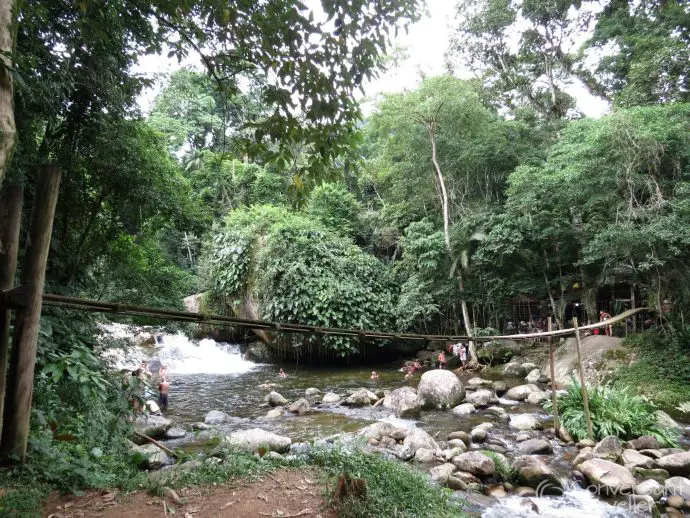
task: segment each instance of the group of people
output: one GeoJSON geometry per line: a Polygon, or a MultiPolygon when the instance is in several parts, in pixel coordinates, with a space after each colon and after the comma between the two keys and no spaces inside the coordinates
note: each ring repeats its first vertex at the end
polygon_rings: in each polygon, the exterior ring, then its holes
{"type": "MultiPolygon", "coordinates": [[[[156,414],[168,409],[168,399],[170,384],[168,377],[168,366],[162,365],[158,372],[158,402],[151,400],[146,400],[146,406],[150,412],[156,414]]],[[[139,383],[143,384],[143,395],[146,399],[154,395],[150,388],[150,381],[154,376],[149,367],[147,361],[142,360],[138,367],[132,371],[131,376],[137,379],[139,383]]],[[[141,410],[139,399],[135,397],[132,402],[135,411],[141,410]]]]}

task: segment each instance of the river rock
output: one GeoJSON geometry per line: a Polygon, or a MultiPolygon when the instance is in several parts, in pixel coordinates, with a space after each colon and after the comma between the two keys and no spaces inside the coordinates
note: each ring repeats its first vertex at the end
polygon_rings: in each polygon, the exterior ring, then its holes
{"type": "Polygon", "coordinates": [[[384,436],[388,436],[396,430],[396,428],[392,423],[385,421],[378,421],[361,429],[357,434],[358,435],[366,439],[372,439],[381,440],[384,436]]]}
{"type": "Polygon", "coordinates": [[[592,451],[593,455],[598,458],[615,462],[619,459],[623,451],[622,443],[618,437],[614,436],[607,436],[598,443],[595,446],[592,451]]]}
{"type": "Polygon", "coordinates": [[[644,450],[639,450],[639,453],[653,459],[658,459],[664,456],[660,450],[656,449],[642,449],[644,450]]]}
{"type": "Polygon", "coordinates": [[[462,400],[465,393],[464,388],[458,377],[452,371],[441,369],[436,369],[424,373],[421,378],[417,390],[422,408],[430,409],[437,408],[451,408],[459,404],[462,400]]]}
{"type": "Polygon", "coordinates": [[[454,407],[451,412],[455,415],[459,417],[465,416],[475,412],[475,406],[471,403],[464,403],[454,407]]]}
{"type": "Polygon", "coordinates": [[[630,491],[634,486],[635,482],[633,477],[629,470],[613,462],[600,458],[595,458],[584,462],[579,466],[579,470],[585,475],[590,484],[596,486],[596,493],[600,495],[605,494],[620,494],[624,491],[630,491]]]}
{"type": "Polygon", "coordinates": [[[148,414],[139,416],[133,422],[134,429],[138,432],[153,438],[164,438],[167,431],[172,425],[171,421],[161,416],[157,416],[148,414]]]}
{"type": "Polygon", "coordinates": [[[332,392],[329,392],[324,395],[322,399],[322,403],[327,404],[336,404],[340,402],[341,401],[341,397],[339,395],[332,392]]]}
{"type": "Polygon", "coordinates": [[[200,422],[196,422],[191,425],[192,430],[202,430],[202,431],[211,429],[213,427],[212,426],[206,423],[200,422]]]}
{"type": "Polygon", "coordinates": [[[548,394],[542,391],[530,393],[525,401],[529,404],[534,405],[540,405],[541,403],[549,398],[548,394]]]}
{"type": "Polygon", "coordinates": [[[255,452],[261,447],[268,447],[269,451],[274,451],[280,453],[284,453],[288,451],[292,442],[290,438],[278,435],[274,433],[258,428],[252,429],[233,432],[230,436],[226,437],[226,441],[233,446],[250,451],[255,452]]]}
{"type": "Polygon", "coordinates": [[[633,449],[627,449],[623,451],[620,459],[621,463],[628,469],[631,470],[634,468],[638,467],[650,469],[654,467],[654,461],[650,458],[640,453],[633,449]]]}
{"type": "Polygon", "coordinates": [[[488,496],[499,499],[507,496],[507,493],[503,485],[498,485],[487,488],[486,493],[488,496]]]}
{"type": "Polygon", "coordinates": [[[539,456],[523,455],[515,459],[512,466],[517,472],[518,481],[523,485],[535,488],[539,488],[540,495],[559,495],[563,494],[563,487],[561,482],[556,476],[552,468],[545,463],[539,456]]]}
{"type": "Polygon", "coordinates": [[[477,388],[484,386],[491,386],[493,382],[477,377],[475,377],[467,381],[467,385],[470,387],[477,388]]]}
{"type": "Polygon", "coordinates": [[[493,475],[495,471],[495,462],[489,457],[481,453],[472,451],[464,453],[453,458],[452,463],[457,467],[459,471],[464,471],[480,477],[484,477],[493,475]]]}
{"type": "Polygon", "coordinates": [[[445,463],[431,469],[429,472],[432,481],[440,485],[445,485],[447,480],[449,476],[455,472],[456,468],[455,464],[449,463],[445,463]]]}
{"type": "Polygon", "coordinates": [[[463,453],[468,450],[467,445],[470,443],[464,441],[460,439],[452,439],[448,441],[447,442],[448,447],[455,449],[461,449],[463,450],[459,453],[463,453]]]}
{"type": "Polygon", "coordinates": [[[271,407],[287,405],[288,404],[288,400],[276,391],[271,391],[265,398],[265,400],[271,407]]]}
{"type": "Polygon", "coordinates": [[[523,431],[530,430],[537,430],[541,428],[541,423],[536,415],[532,414],[517,414],[512,416],[511,414],[509,423],[510,427],[519,430],[523,431]]]}
{"type": "Polygon", "coordinates": [[[664,486],[667,494],[683,496],[682,497],[687,500],[690,500],[690,481],[688,478],[677,476],[668,478],[664,483],[664,486]]]}
{"type": "Polygon", "coordinates": [[[455,446],[445,450],[443,450],[442,454],[444,459],[448,462],[452,460],[452,458],[466,452],[468,448],[458,438],[454,441],[459,441],[463,446],[455,446]]]}
{"type": "Polygon", "coordinates": [[[407,428],[396,428],[388,434],[393,439],[397,441],[401,441],[405,439],[407,436],[409,432],[407,428]]]}
{"type": "Polygon", "coordinates": [[[384,407],[394,410],[397,417],[415,417],[421,414],[421,405],[415,389],[411,387],[403,387],[394,390],[384,397],[383,402],[384,407]]]}
{"type": "Polygon", "coordinates": [[[522,442],[530,439],[531,437],[529,434],[525,433],[520,433],[515,437],[515,441],[518,442],[522,442]]]}
{"type": "Polygon", "coordinates": [[[634,490],[635,494],[640,495],[644,495],[651,496],[655,501],[660,499],[664,492],[664,487],[657,481],[652,479],[648,479],[635,486],[634,490]]]}
{"type": "Polygon", "coordinates": [[[485,412],[488,415],[492,415],[500,419],[504,420],[508,420],[509,416],[505,409],[502,408],[497,406],[491,406],[486,409],[485,412]]]}
{"type": "Polygon", "coordinates": [[[172,427],[165,432],[165,438],[168,439],[177,439],[185,437],[187,433],[186,431],[180,428],[174,427],[172,427]]]}
{"type": "Polygon", "coordinates": [[[347,398],[343,404],[347,406],[359,407],[363,406],[367,406],[376,403],[378,400],[377,396],[372,392],[364,388],[360,388],[355,391],[347,398]]]}
{"type": "Polygon", "coordinates": [[[318,388],[310,387],[305,390],[305,396],[308,397],[313,397],[317,396],[321,394],[321,392],[318,388]]]}
{"type": "Polygon", "coordinates": [[[527,384],[525,385],[520,385],[512,388],[507,391],[504,395],[505,398],[511,400],[522,401],[526,400],[531,393],[542,393],[541,389],[535,384],[527,384]]]}
{"type": "Polygon", "coordinates": [[[522,367],[525,371],[527,373],[531,372],[533,370],[537,369],[537,365],[535,363],[531,362],[526,362],[522,364],[522,367]]]}
{"type": "Polygon", "coordinates": [[[435,455],[435,450],[427,448],[420,448],[415,451],[414,460],[419,463],[430,463],[434,461],[435,455]]]}
{"type": "Polygon", "coordinates": [[[527,383],[533,384],[538,382],[541,376],[541,372],[539,369],[535,368],[535,369],[530,370],[526,377],[525,376],[525,381],[527,381],[527,383]]]}
{"type": "Polygon", "coordinates": [[[596,442],[590,439],[581,439],[577,444],[578,448],[582,448],[589,447],[594,448],[592,447],[596,446],[596,442]]]}
{"type": "Polygon", "coordinates": [[[532,497],[536,496],[536,492],[535,489],[529,487],[523,486],[521,486],[516,488],[514,492],[517,496],[525,498],[528,497],[532,497]]]}
{"type": "Polygon", "coordinates": [[[680,425],[665,412],[660,410],[654,412],[656,416],[657,420],[661,426],[666,428],[670,428],[683,429],[680,425]]]}
{"type": "Polygon", "coordinates": [[[574,443],[574,439],[573,438],[566,428],[561,424],[556,435],[564,442],[567,443],[574,443]]]}
{"type": "Polygon", "coordinates": [[[139,467],[143,469],[154,470],[160,469],[164,466],[172,464],[173,462],[171,458],[164,451],[153,444],[147,444],[140,446],[135,446],[132,451],[138,454],[139,458],[139,467]]]}
{"type": "Polygon", "coordinates": [[[249,345],[245,353],[244,358],[247,360],[259,363],[273,363],[274,358],[273,353],[270,347],[266,344],[260,341],[249,344],[249,345]]]}
{"type": "Polygon", "coordinates": [[[547,440],[543,439],[536,438],[524,441],[520,443],[518,448],[521,453],[528,454],[549,454],[553,453],[553,449],[551,445],[547,440]]]}
{"type": "Polygon", "coordinates": [[[482,427],[478,427],[471,430],[470,435],[471,441],[474,443],[481,443],[486,441],[488,433],[486,429],[482,427]]]}
{"type": "Polygon", "coordinates": [[[276,419],[277,419],[284,416],[284,411],[283,407],[277,407],[272,409],[266,414],[266,418],[271,420],[276,419]]]}
{"type": "Polygon", "coordinates": [[[427,432],[420,428],[415,427],[409,431],[403,442],[403,450],[405,450],[404,454],[410,451],[411,456],[414,456],[417,450],[421,448],[431,449],[431,450],[436,451],[439,447],[438,443],[427,432]]]}
{"type": "Polygon", "coordinates": [[[656,468],[655,469],[635,468],[634,467],[633,472],[634,476],[641,479],[652,479],[662,483],[670,477],[669,473],[665,470],[656,468]]]}
{"type": "Polygon", "coordinates": [[[447,437],[449,441],[454,439],[458,439],[462,440],[465,444],[469,444],[470,440],[469,434],[467,432],[463,431],[458,431],[450,433],[447,437]]]}
{"type": "Polygon", "coordinates": [[[671,475],[686,477],[690,476],[690,452],[684,452],[680,453],[676,453],[659,458],[656,462],[659,468],[665,469],[671,475]]]}
{"type": "Polygon", "coordinates": [[[304,398],[300,398],[289,406],[288,409],[289,412],[294,413],[301,415],[304,415],[310,412],[311,408],[309,401],[304,398]]]}
{"type": "Polygon", "coordinates": [[[503,398],[499,398],[498,401],[500,405],[509,406],[515,406],[520,404],[520,401],[503,398]]]}
{"type": "Polygon", "coordinates": [[[667,505],[672,508],[679,509],[683,507],[685,502],[684,501],[683,497],[682,497],[678,495],[672,495],[667,498],[667,505]]]}
{"type": "Polygon", "coordinates": [[[214,425],[221,424],[226,420],[227,414],[221,411],[213,410],[208,412],[205,416],[204,421],[205,424],[214,425]]]}
{"type": "Polygon", "coordinates": [[[514,362],[510,362],[505,365],[503,371],[503,375],[506,376],[524,377],[527,373],[527,372],[523,366],[519,364],[514,362]]]}
{"type": "Polygon", "coordinates": [[[492,384],[492,388],[494,392],[498,395],[500,395],[504,394],[507,390],[507,384],[503,381],[494,381],[492,384]]]}
{"type": "Polygon", "coordinates": [[[660,448],[660,444],[656,438],[651,436],[642,436],[629,441],[629,447],[636,450],[656,450],[660,448]]]}
{"type": "Polygon", "coordinates": [[[462,480],[452,475],[450,475],[445,483],[445,487],[455,491],[461,490],[466,491],[468,487],[462,480]]]}
{"type": "Polygon", "coordinates": [[[465,402],[472,404],[476,407],[483,407],[488,406],[493,403],[497,403],[497,399],[495,395],[492,391],[485,389],[480,389],[473,392],[467,394],[465,398],[465,402]]]}
{"type": "Polygon", "coordinates": [[[586,447],[579,451],[578,455],[573,459],[573,465],[578,466],[584,462],[591,459],[596,458],[593,454],[591,447],[586,447]]]}

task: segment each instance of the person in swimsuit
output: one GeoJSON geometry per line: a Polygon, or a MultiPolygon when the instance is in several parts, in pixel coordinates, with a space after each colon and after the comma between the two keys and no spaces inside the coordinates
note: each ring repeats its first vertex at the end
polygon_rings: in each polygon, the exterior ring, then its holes
{"type": "Polygon", "coordinates": [[[167,410],[168,406],[169,384],[167,377],[163,377],[158,387],[159,392],[158,403],[159,407],[163,410],[167,410]]]}

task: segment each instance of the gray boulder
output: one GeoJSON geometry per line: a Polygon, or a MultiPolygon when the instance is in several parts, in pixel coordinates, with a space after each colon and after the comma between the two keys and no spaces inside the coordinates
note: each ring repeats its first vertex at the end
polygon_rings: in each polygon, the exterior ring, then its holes
{"type": "Polygon", "coordinates": [[[322,399],[322,403],[327,404],[336,404],[340,402],[341,401],[341,397],[339,395],[332,392],[329,392],[324,395],[322,399]]]}
{"type": "Polygon", "coordinates": [[[676,453],[659,458],[656,462],[659,468],[665,469],[670,475],[675,476],[687,477],[690,476],[690,452],[683,452],[681,453],[676,453]]]}
{"type": "Polygon", "coordinates": [[[138,464],[141,469],[156,470],[168,465],[173,464],[173,461],[164,451],[153,444],[148,444],[140,446],[136,446],[131,450],[137,454],[138,464]]]}
{"type": "Polygon", "coordinates": [[[288,400],[276,391],[272,391],[265,397],[265,401],[272,407],[279,406],[288,405],[288,400]]]}
{"type": "Polygon", "coordinates": [[[635,468],[632,470],[634,477],[641,479],[652,479],[662,483],[670,477],[669,473],[665,470],[656,468],[655,469],[635,468]]]}
{"type": "Polygon", "coordinates": [[[476,410],[473,404],[469,403],[464,403],[454,407],[451,411],[456,416],[460,417],[468,415],[472,413],[476,410]]]}
{"type": "Polygon", "coordinates": [[[492,384],[492,388],[497,395],[500,395],[504,394],[507,390],[507,384],[503,381],[494,381],[492,384]]]}
{"type": "Polygon", "coordinates": [[[289,412],[294,413],[301,415],[305,415],[311,411],[311,406],[309,402],[304,398],[300,398],[289,406],[288,409],[289,412]]]}
{"type": "Polygon", "coordinates": [[[210,425],[215,425],[220,424],[226,420],[227,416],[223,411],[212,410],[206,414],[204,419],[204,423],[210,425]]]}
{"type": "Polygon", "coordinates": [[[420,448],[415,452],[414,459],[415,461],[421,463],[430,463],[434,461],[435,455],[435,450],[427,448],[420,448]]]}
{"type": "Polygon", "coordinates": [[[464,388],[458,377],[452,371],[441,369],[426,371],[422,376],[418,385],[417,392],[422,408],[430,409],[437,408],[452,408],[459,404],[462,400],[465,393],[464,388]]]}
{"type": "Polygon", "coordinates": [[[493,475],[495,472],[495,462],[489,457],[479,452],[472,451],[464,453],[453,458],[452,463],[461,471],[467,472],[479,477],[485,477],[493,475]]]}
{"type": "Polygon", "coordinates": [[[412,428],[408,433],[403,442],[403,449],[414,455],[418,449],[423,448],[429,449],[436,451],[439,447],[438,443],[425,431],[420,428],[412,428]]]}
{"type": "Polygon", "coordinates": [[[310,387],[305,390],[305,396],[308,397],[313,397],[317,396],[321,394],[321,392],[318,388],[310,387]]]}
{"type": "Polygon", "coordinates": [[[522,364],[522,367],[526,373],[528,373],[536,369],[537,369],[537,365],[534,363],[530,362],[526,362],[522,364]]]}
{"type": "Polygon", "coordinates": [[[146,415],[142,415],[136,418],[133,423],[134,429],[138,432],[153,438],[164,438],[167,431],[172,425],[171,421],[161,416],[157,416],[148,414],[146,415]]]}
{"type": "Polygon", "coordinates": [[[635,483],[633,476],[628,469],[613,462],[599,458],[595,458],[586,461],[579,465],[579,469],[585,476],[591,485],[596,486],[598,494],[620,494],[624,491],[629,491],[634,487],[635,483]]]}
{"type": "Polygon", "coordinates": [[[667,479],[664,483],[665,490],[667,495],[678,495],[682,497],[686,500],[690,500],[690,481],[688,478],[676,476],[667,479]]]}
{"type": "Polygon", "coordinates": [[[347,398],[343,404],[347,406],[359,407],[364,406],[372,405],[378,401],[376,394],[364,388],[360,388],[355,391],[347,398]]]}
{"type": "Polygon", "coordinates": [[[481,443],[486,441],[488,433],[486,428],[481,427],[477,427],[470,431],[470,438],[473,443],[481,443]]]}
{"type": "Polygon", "coordinates": [[[541,403],[549,398],[548,394],[542,391],[537,392],[533,392],[529,394],[526,400],[525,400],[527,404],[536,405],[540,405],[541,403]]]}
{"type": "Polygon", "coordinates": [[[478,388],[484,386],[491,386],[493,382],[477,377],[476,377],[467,381],[468,388],[469,387],[478,388]]]}
{"type": "Polygon", "coordinates": [[[447,437],[449,441],[454,439],[458,439],[462,440],[465,444],[469,444],[470,440],[469,434],[467,432],[463,431],[458,431],[450,433],[447,437]]]}
{"type": "Polygon", "coordinates": [[[637,438],[630,441],[630,448],[637,450],[655,450],[660,448],[660,444],[656,438],[651,436],[642,436],[637,438]]]}
{"type": "Polygon", "coordinates": [[[551,445],[547,440],[543,439],[536,438],[524,441],[520,443],[518,448],[521,453],[528,454],[549,454],[553,453],[553,449],[551,445]]]}
{"type": "Polygon", "coordinates": [[[622,443],[618,437],[614,436],[607,436],[598,443],[595,446],[592,451],[593,455],[598,458],[615,462],[619,459],[623,451],[622,443]]]}
{"type": "Polygon", "coordinates": [[[579,451],[578,455],[573,459],[573,465],[578,466],[584,462],[591,459],[596,458],[593,454],[591,447],[585,447],[579,451]]]}
{"type": "Polygon", "coordinates": [[[541,495],[563,495],[563,489],[562,483],[551,468],[539,456],[524,455],[516,458],[512,464],[513,469],[517,471],[517,477],[520,484],[533,488],[539,488],[541,495]]]}
{"type": "Polygon", "coordinates": [[[384,436],[388,436],[396,430],[396,428],[392,423],[385,421],[378,421],[361,429],[357,434],[358,435],[366,439],[372,439],[381,440],[384,436]]]}
{"type": "Polygon", "coordinates": [[[234,432],[225,439],[231,446],[250,451],[255,452],[261,447],[266,447],[270,451],[274,451],[280,453],[284,453],[288,452],[292,442],[290,438],[278,435],[258,428],[234,432]]]}
{"type": "Polygon", "coordinates": [[[404,387],[393,390],[384,397],[383,404],[384,407],[394,410],[397,417],[413,417],[418,416],[421,412],[421,405],[415,389],[411,387],[404,387]]]}
{"type": "Polygon", "coordinates": [[[664,487],[657,481],[652,479],[648,479],[635,486],[634,490],[635,494],[640,495],[651,496],[655,501],[660,499],[660,498],[664,493],[664,487]]]}
{"type": "Polygon", "coordinates": [[[186,431],[180,428],[174,427],[168,429],[165,433],[165,438],[168,439],[177,439],[182,438],[186,436],[186,431]]]}
{"type": "Polygon", "coordinates": [[[683,429],[680,425],[665,412],[660,410],[654,412],[660,425],[667,428],[683,429]]]}
{"type": "Polygon", "coordinates": [[[514,362],[510,362],[505,365],[503,371],[503,375],[506,376],[524,377],[527,373],[527,372],[523,366],[519,364],[514,362]]]}
{"type": "Polygon", "coordinates": [[[267,413],[266,418],[270,420],[277,419],[284,416],[284,411],[283,407],[277,407],[272,409],[267,413]]]}
{"type": "Polygon", "coordinates": [[[625,449],[621,455],[620,461],[627,469],[631,470],[638,467],[650,469],[654,467],[654,461],[649,457],[645,456],[633,449],[625,449]]]}
{"type": "Polygon", "coordinates": [[[522,401],[526,400],[531,393],[542,393],[541,389],[535,384],[526,384],[517,386],[510,389],[504,394],[504,398],[509,400],[522,401]]]}
{"type": "Polygon", "coordinates": [[[509,419],[509,416],[505,409],[502,408],[498,406],[491,406],[484,411],[488,415],[492,415],[500,419],[507,420],[509,419]]]}
{"type": "Polygon", "coordinates": [[[491,390],[484,389],[480,389],[473,392],[468,393],[465,398],[465,402],[473,405],[476,407],[485,407],[498,402],[498,400],[495,395],[491,390]]]}
{"type": "Polygon", "coordinates": [[[541,423],[539,419],[536,415],[532,414],[519,414],[515,415],[511,415],[509,423],[510,427],[522,431],[533,430],[537,430],[541,428],[541,423]]]}
{"type": "Polygon", "coordinates": [[[453,474],[456,469],[455,465],[451,463],[445,463],[431,469],[429,472],[432,481],[440,485],[445,485],[449,477],[453,474]]]}
{"type": "Polygon", "coordinates": [[[530,370],[526,377],[525,376],[525,380],[526,382],[531,384],[536,383],[538,382],[541,376],[541,372],[540,370],[535,368],[535,369],[530,370]]]}

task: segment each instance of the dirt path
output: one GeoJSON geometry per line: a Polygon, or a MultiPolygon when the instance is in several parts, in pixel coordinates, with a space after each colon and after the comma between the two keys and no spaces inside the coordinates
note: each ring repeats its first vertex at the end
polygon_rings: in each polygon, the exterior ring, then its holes
{"type": "Polygon", "coordinates": [[[267,476],[262,480],[244,485],[228,487],[206,488],[193,487],[180,489],[177,493],[184,503],[176,505],[170,497],[159,497],[140,492],[125,495],[114,492],[90,493],[80,497],[52,495],[43,507],[42,517],[55,518],[157,518],[161,517],[196,518],[335,518],[336,514],[326,507],[323,495],[323,485],[317,482],[317,475],[311,470],[283,470],[267,476]]]}

